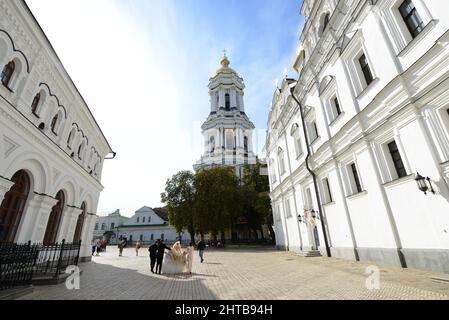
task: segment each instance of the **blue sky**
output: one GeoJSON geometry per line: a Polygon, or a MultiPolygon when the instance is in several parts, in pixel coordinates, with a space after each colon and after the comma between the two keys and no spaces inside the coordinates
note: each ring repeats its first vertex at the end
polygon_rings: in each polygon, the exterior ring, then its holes
{"type": "Polygon", "coordinates": [[[28,0],[27,2],[49,38],[69,73],[85,99],[117,155],[116,159],[105,163],[102,182],[105,188],[101,195],[98,211],[105,212],[120,209],[127,217],[144,205],[157,208],[167,179],[180,170],[192,170],[192,164],[200,157],[202,144],[200,127],[210,112],[207,84],[209,79],[220,66],[219,62],[225,48],[233,68],[244,78],[246,86],[245,99],[247,113],[257,128],[257,150],[262,150],[267,120],[276,80],[282,81],[286,67],[289,76],[296,77],[292,68],[303,22],[299,12],[302,0],[70,0],[28,0]]]}

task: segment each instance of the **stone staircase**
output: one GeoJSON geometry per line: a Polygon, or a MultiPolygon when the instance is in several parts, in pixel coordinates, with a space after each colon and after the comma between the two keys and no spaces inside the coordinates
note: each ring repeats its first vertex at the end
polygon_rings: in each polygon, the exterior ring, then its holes
{"type": "Polygon", "coordinates": [[[318,250],[313,250],[309,251],[303,251],[299,253],[297,253],[298,256],[303,257],[309,258],[316,257],[321,257],[322,255],[320,251],[318,250]]]}

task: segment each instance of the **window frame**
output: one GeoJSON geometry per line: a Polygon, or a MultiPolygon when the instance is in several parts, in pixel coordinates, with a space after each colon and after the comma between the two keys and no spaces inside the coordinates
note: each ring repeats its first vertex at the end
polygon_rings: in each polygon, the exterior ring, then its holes
{"type": "Polygon", "coordinates": [[[334,200],[332,192],[330,185],[330,182],[329,177],[325,177],[322,179],[322,183],[324,194],[324,204],[329,204],[334,202],[334,200]]]}
{"type": "Polygon", "coordinates": [[[419,36],[420,32],[421,34],[425,28],[425,24],[419,13],[419,12],[412,0],[403,0],[401,4],[399,5],[398,9],[401,16],[412,38],[415,39],[419,36]],[[412,20],[411,22],[415,22],[413,21],[415,19],[420,22],[419,23],[412,31],[410,24],[410,21],[408,18],[412,20]],[[411,12],[405,13],[403,11],[403,5],[408,6],[412,5],[414,7],[409,11],[411,12]],[[414,33],[419,29],[420,29],[416,34],[414,33]]]}
{"type": "Polygon", "coordinates": [[[390,159],[392,162],[393,166],[395,170],[394,172],[396,175],[398,180],[399,179],[409,176],[407,175],[409,175],[399,148],[398,144],[396,140],[394,140],[386,144],[388,148],[390,159]],[[395,155],[397,156],[395,160],[395,155]]]}
{"type": "Polygon", "coordinates": [[[4,66],[0,74],[0,81],[3,85],[4,86],[9,89],[11,88],[11,82],[13,77],[16,70],[16,65],[13,59],[4,66]],[[6,71],[9,71],[9,74],[6,74],[6,71]],[[4,79],[7,78],[7,80],[4,79]]]}
{"type": "Polygon", "coordinates": [[[360,172],[355,161],[354,161],[348,165],[348,171],[350,180],[350,184],[352,195],[358,194],[364,192],[364,190],[361,179],[360,174],[360,172]]]}

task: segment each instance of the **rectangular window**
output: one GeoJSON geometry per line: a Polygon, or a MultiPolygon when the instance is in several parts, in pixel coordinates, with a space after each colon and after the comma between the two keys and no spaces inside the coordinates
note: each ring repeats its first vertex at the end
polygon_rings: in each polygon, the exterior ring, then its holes
{"type": "Polygon", "coordinates": [[[356,192],[359,193],[363,192],[363,191],[360,180],[356,165],[354,163],[350,165],[353,179],[355,184],[356,192]]]}
{"type": "Polygon", "coordinates": [[[339,116],[342,113],[340,105],[337,97],[335,97],[334,100],[334,106],[336,115],[335,118],[339,116]]]}
{"type": "Polygon", "coordinates": [[[397,174],[399,178],[401,178],[407,176],[407,172],[403,163],[399,150],[395,141],[389,143],[388,146],[393,162],[397,174]]]}
{"type": "Polygon", "coordinates": [[[303,152],[302,151],[302,147],[301,140],[299,136],[300,135],[298,135],[294,137],[295,141],[295,146],[296,156],[297,158],[301,156],[303,152]]]}
{"type": "Polygon", "coordinates": [[[323,184],[326,198],[325,201],[327,203],[332,203],[333,201],[332,193],[331,192],[329,180],[330,179],[327,178],[323,179],[323,184]]]}
{"type": "Polygon", "coordinates": [[[282,153],[279,157],[280,171],[281,175],[285,174],[286,170],[285,167],[284,154],[282,153]]]}
{"type": "Polygon", "coordinates": [[[365,54],[362,54],[362,55],[359,59],[360,66],[367,84],[368,86],[372,83],[374,79],[371,71],[365,54]]]}
{"type": "Polygon", "coordinates": [[[415,7],[411,0],[405,0],[401,5],[399,8],[400,13],[407,27],[413,38],[415,38],[422,32],[424,28],[424,24],[415,7]]]}

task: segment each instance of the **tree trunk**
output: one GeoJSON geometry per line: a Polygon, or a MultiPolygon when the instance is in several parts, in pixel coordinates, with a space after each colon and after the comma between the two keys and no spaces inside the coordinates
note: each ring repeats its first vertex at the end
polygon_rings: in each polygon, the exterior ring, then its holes
{"type": "Polygon", "coordinates": [[[275,245],[276,243],[275,232],[272,226],[270,225],[268,225],[269,230],[270,234],[271,240],[275,245]]]}

